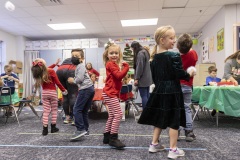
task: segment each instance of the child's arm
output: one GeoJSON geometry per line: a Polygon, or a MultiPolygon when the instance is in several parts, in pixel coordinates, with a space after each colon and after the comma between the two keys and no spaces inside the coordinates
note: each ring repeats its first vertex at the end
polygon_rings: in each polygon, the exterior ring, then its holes
{"type": "Polygon", "coordinates": [[[81,84],[84,80],[84,76],[86,72],[86,69],[83,65],[79,64],[76,69],[75,72],[75,74],[74,83],[79,84],[81,84]]]}
{"type": "Polygon", "coordinates": [[[176,70],[177,76],[179,79],[183,79],[189,81],[190,75],[190,74],[185,71],[182,66],[182,61],[180,55],[181,54],[176,53],[175,52],[173,56],[172,54],[173,64],[173,65],[176,70]]]}
{"type": "Polygon", "coordinates": [[[128,63],[124,62],[122,63],[123,67],[123,71],[122,69],[121,72],[119,67],[116,63],[112,62],[114,63],[108,63],[106,67],[106,68],[110,70],[112,74],[116,79],[121,80],[125,77],[129,69],[129,67],[128,63]]]}

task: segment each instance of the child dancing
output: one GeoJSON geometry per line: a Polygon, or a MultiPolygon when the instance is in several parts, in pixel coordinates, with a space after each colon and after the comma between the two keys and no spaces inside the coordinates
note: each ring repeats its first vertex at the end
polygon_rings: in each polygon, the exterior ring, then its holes
{"type": "Polygon", "coordinates": [[[119,96],[122,85],[122,80],[126,75],[129,69],[129,65],[125,62],[121,62],[122,60],[122,53],[119,45],[114,44],[110,42],[109,42],[105,48],[105,52],[103,54],[103,60],[105,64],[106,68],[106,74],[107,74],[105,87],[103,88],[103,92],[102,94],[105,101],[105,103],[108,107],[108,119],[106,125],[103,142],[105,144],[109,144],[109,145],[117,148],[118,149],[122,149],[126,146],[118,139],[118,132],[121,118],[123,113],[122,113],[119,101],[119,96]]]}
{"type": "Polygon", "coordinates": [[[182,67],[182,63],[181,59],[180,54],[168,50],[173,48],[176,41],[175,33],[174,29],[170,26],[162,26],[157,29],[154,36],[156,44],[153,50],[151,57],[151,68],[152,76],[155,87],[152,93],[149,98],[145,109],[144,109],[138,122],[139,124],[153,125],[154,127],[152,142],[149,148],[149,152],[157,152],[161,151],[165,149],[165,147],[161,145],[161,141],[159,139],[162,129],[169,127],[170,147],[168,157],[173,159],[185,155],[185,152],[177,147],[178,130],[180,125],[182,126],[186,126],[185,113],[184,105],[183,96],[180,83],[180,79],[185,79],[187,80],[194,75],[194,71],[190,69],[190,73],[185,72],[182,67]]]}
{"type": "Polygon", "coordinates": [[[62,92],[63,96],[67,94],[67,90],[63,87],[58,78],[54,70],[46,67],[46,63],[44,59],[38,58],[37,59],[33,61],[33,65],[31,69],[35,82],[34,86],[36,90],[42,86],[42,90],[41,94],[43,106],[43,119],[42,117],[43,123],[43,128],[42,135],[44,136],[48,134],[48,119],[51,112],[52,117],[51,126],[51,133],[54,133],[59,131],[59,130],[56,126],[57,117],[58,105],[58,99],[57,95],[56,86],[54,85],[57,85],[62,92]]]}

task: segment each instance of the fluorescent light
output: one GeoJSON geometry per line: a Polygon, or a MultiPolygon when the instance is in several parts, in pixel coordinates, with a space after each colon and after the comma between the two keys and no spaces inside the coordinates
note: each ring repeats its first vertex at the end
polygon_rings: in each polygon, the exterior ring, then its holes
{"type": "Polygon", "coordinates": [[[153,25],[157,25],[158,19],[159,18],[154,18],[150,19],[140,19],[126,20],[121,20],[121,23],[123,27],[132,26],[138,26],[153,25]]]}
{"type": "Polygon", "coordinates": [[[54,30],[64,30],[79,29],[85,29],[85,28],[82,23],[61,23],[57,24],[46,24],[54,30]]]}

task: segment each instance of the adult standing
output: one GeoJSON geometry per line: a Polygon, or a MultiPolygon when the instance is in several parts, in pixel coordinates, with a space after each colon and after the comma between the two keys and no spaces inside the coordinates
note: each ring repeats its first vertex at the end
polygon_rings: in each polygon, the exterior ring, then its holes
{"type": "Polygon", "coordinates": [[[63,62],[58,68],[56,72],[57,76],[58,76],[59,80],[64,87],[65,88],[68,90],[68,94],[67,95],[63,95],[63,109],[66,117],[64,121],[65,124],[69,124],[73,122],[72,117],[73,119],[73,107],[75,103],[77,96],[78,92],[78,88],[77,84],[73,83],[71,84],[67,81],[69,77],[74,77],[75,75],[76,64],[73,63],[75,63],[74,60],[73,61],[75,55],[72,54],[72,57],[70,58],[65,59],[63,62]]]}
{"type": "Polygon", "coordinates": [[[143,110],[146,106],[146,104],[150,95],[149,90],[150,86],[152,83],[152,77],[150,67],[150,61],[149,63],[150,56],[149,52],[136,41],[133,41],[131,45],[132,50],[133,48],[134,56],[134,68],[135,72],[134,77],[134,85],[137,86],[140,93],[140,95],[142,99],[142,104],[143,110]]]}
{"type": "Polygon", "coordinates": [[[224,73],[223,78],[224,79],[229,80],[235,84],[233,85],[239,85],[240,83],[240,50],[236,52],[231,55],[225,59],[224,73]]]}

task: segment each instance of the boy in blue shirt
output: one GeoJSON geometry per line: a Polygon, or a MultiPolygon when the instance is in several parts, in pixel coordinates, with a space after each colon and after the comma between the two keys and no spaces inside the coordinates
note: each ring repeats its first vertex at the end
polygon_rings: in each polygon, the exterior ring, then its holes
{"type": "Polygon", "coordinates": [[[221,79],[215,76],[217,76],[217,68],[214,66],[210,66],[208,69],[209,76],[207,77],[206,78],[206,83],[207,87],[209,84],[211,86],[216,85],[218,84],[216,83],[221,81],[221,79]]]}

